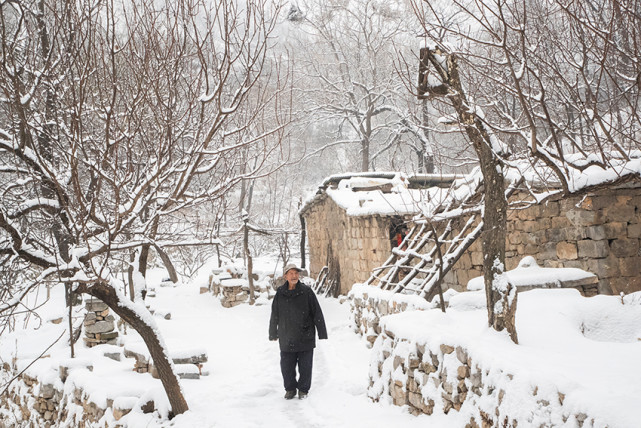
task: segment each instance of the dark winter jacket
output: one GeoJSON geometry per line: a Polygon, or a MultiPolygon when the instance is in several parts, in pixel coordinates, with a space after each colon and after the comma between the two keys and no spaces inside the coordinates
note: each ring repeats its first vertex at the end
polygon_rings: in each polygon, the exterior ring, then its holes
{"type": "Polygon", "coordinates": [[[299,281],[293,290],[289,290],[287,283],[279,287],[273,300],[269,330],[270,341],[278,338],[281,352],[299,352],[313,349],[315,345],[316,328],[320,339],[327,339],[327,331],[322,311],[318,301],[312,289],[299,281]]]}

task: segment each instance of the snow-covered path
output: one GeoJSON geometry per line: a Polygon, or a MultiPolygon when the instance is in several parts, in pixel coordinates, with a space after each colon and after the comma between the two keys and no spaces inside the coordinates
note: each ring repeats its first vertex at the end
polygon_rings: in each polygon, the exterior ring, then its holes
{"type": "Polygon", "coordinates": [[[171,309],[172,317],[170,321],[159,320],[159,326],[170,349],[205,348],[208,352],[210,375],[197,380],[181,380],[190,409],[188,413],[175,418],[170,425],[178,427],[351,427],[425,426],[428,422],[435,427],[432,418],[411,416],[406,410],[383,403],[372,403],[367,397],[369,351],[364,341],[352,332],[348,324],[348,304],[340,305],[336,299],[320,299],[328,327],[329,340],[318,341],[314,359],[313,383],[307,400],[285,400],[279,368],[279,352],[277,343],[269,341],[267,335],[270,307],[242,305],[229,309],[222,308],[217,299],[209,295],[197,295],[197,288],[183,287],[161,290],[153,303],[159,309],[171,309]]]}

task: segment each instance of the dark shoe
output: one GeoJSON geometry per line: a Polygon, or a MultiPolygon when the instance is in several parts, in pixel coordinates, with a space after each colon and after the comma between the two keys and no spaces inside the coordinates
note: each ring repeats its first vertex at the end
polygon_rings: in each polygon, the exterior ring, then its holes
{"type": "Polygon", "coordinates": [[[284,397],[285,399],[290,400],[294,398],[296,394],[296,390],[292,390],[290,391],[286,391],[286,393],[284,397]]]}
{"type": "Polygon", "coordinates": [[[305,392],[299,390],[298,393],[298,397],[299,399],[303,399],[307,398],[308,394],[309,393],[305,392]]]}

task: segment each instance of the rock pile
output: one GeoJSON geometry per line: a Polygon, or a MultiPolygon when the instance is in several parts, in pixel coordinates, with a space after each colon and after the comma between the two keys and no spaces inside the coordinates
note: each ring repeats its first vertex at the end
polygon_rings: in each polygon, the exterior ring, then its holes
{"type": "Polygon", "coordinates": [[[115,318],[110,313],[109,307],[103,302],[92,297],[85,300],[85,306],[87,313],[84,321],[85,335],[83,339],[87,347],[92,347],[99,344],[116,344],[118,335],[118,331],[115,328],[115,318]]]}
{"type": "Polygon", "coordinates": [[[236,306],[245,302],[249,299],[249,285],[247,281],[243,279],[228,279],[221,281],[220,287],[220,299],[223,307],[228,308],[236,306]]]}
{"type": "Polygon", "coordinates": [[[222,306],[226,308],[231,308],[249,300],[249,285],[247,280],[241,278],[242,274],[235,272],[230,272],[220,268],[216,268],[211,272],[209,279],[209,288],[201,288],[201,294],[210,290],[214,296],[219,296],[222,306]]]}

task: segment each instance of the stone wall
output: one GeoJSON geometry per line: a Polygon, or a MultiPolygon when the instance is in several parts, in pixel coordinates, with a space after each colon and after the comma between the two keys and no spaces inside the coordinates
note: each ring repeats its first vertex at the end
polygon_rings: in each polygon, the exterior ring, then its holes
{"type": "MultiPolygon", "coordinates": [[[[130,411],[133,406],[114,406],[114,400],[107,400],[106,406],[100,406],[90,400],[82,390],[74,386],[66,388],[63,378],[52,383],[43,382],[22,372],[11,385],[7,392],[0,397],[0,404],[7,412],[11,412],[21,426],[35,426],[47,428],[64,424],[76,427],[88,427],[95,426],[104,417],[107,412],[111,412],[109,419],[117,421],[130,411]],[[73,405],[81,407],[83,412],[69,411],[73,405]]],[[[0,415],[0,426],[15,426],[6,424],[0,415]]],[[[117,423],[109,425],[117,428],[123,425],[117,423]]],[[[9,372],[9,366],[5,365],[4,370],[9,372]]],[[[92,370],[92,366],[86,366],[87,369],[92,370]]],[[[67,372],[61,368],[60,373],[67,372]]]]}
{"type": "Polygon", "coordinates": [[[432,344],[431,348],[427,343],[396,337],[394,333],[384,328],[373,349],[374,354],[370,368],[370,383],[368,394],[373,401],[387,400],[398,406],[407,406],[412,414],[442,415],[457,412],[455,425],[468,428],[540,426],[576,426],[580,427],[607,426],[607,422],[588,415],[588,410],[577,408],[577,404],[565,405],[565,394],[558,389],[532,384],[530,379],[522,379],[510,373],[495,362],[485,365],[478,363],[468,351],[455,343],[432,344]],[[516,390],[517,394],[509,394],[516,390]]]}
{"type": "MultiPolygon", "coordinates": [[[[641,187],[623,186],[616,188],[597,191],[586,196],[563,199],[559,197],[552,198],[541,204],[518,210],[510,210],[508,217],[506,268],[513,269],[524,256],[534,256],[541,267],[573,267],[592,272],[599,278],[598,289],[585,289],[583,295],[629,293],[641,290],[641,187]]],[[[444,286],[462,291],[470,279],[481,275],[482,257],[481,243],[479,239],[461,258],[445,279],[444,286]]],[[[527,200],[527,195],[515,195],[512,200],[527,200]]]]}
{"type": "Polygon", "coordinates": [[[394,293],[392,291],[382,290],[376,287],[359,284],[355,284],[348,295],[350,302],[350,318],[353,327],[356,332],[365,337],[369,344],[373,344],[376,339],[381,332],[380,323],[380,318],[386,315],[398,313],[408,310],[423,310],[433,308],[432,304],[419,296],[394,293]]]}
{"type": "Polygon", "coordinates": [[[390,255],[391,247],[389,232],[392,218],[374,215],[370,216],[349,216],[330,198],[323,194],[315,204],[306,209],[305,214],[309,247],[310,274],[312,278],[316,278],[322,268],[328,264],[328,254],[332,254],[339,266],[340,274],[340,294],[347,295],[353,284],[367,281],[373,269],[382,265],[390,255]]]}
{"type": "MultiPolygon", "coordinates": [[[[19,374],[5,393],[0,396],[0,405],[4,411],[0,413],[0,428],[14,425],[6,425],[2,415],[6,411],[12,413],[22,426],[35,426],[47,428],[54,426],[63,426],[86,427],[101,426],[120,427],[119,420],[137,406],[145,413],[152,413],[157,406],[150,400],[142,403],[138,397],[118,397],[114,399],[106,399],[105,403],[99,404],[91,401],[88,394],[75,384],[68,385],[67,380],[70,370],[83,369],[93,371],[93,366],[85,360],[75,359],[67,359],[58,367],[56,379],[49,376],[45,382],[26,373],[19,374]],[[81,413],[74,410],[75,405],[81,407],[81,413]]],[[[196,379],[209,374],[204,365],[208,359],[205,350],[184,351],[171,355],[176,374],[183,379],[196,379]]],[[[141,373],[150,373],[154,378],[158,378],[158,374],[147,351],[132,350],[125,347],[124,357],[135,358],[134,371],[141,373]]],[[[120,361],[121,348],[103,344],[105,356],[120,361]]],[[[6,362],[1,369],[12,376],[17,370],[13,370],[6,362]]]]}

